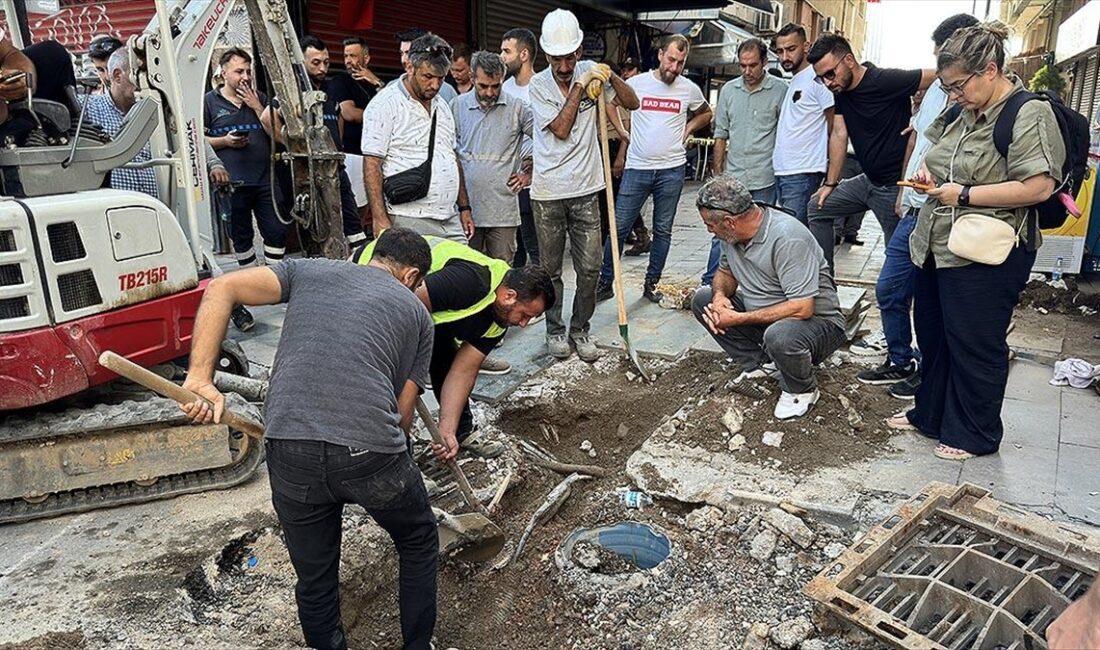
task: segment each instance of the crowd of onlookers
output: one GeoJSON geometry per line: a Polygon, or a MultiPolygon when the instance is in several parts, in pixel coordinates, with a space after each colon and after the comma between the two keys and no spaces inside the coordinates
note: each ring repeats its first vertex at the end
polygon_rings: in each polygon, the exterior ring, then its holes
{"type": "MultiPolygon", "coordinates": [[[[330,75],[330,46],[311,35],[301,38],[302,57],[314,89],[325,91],[324,120],[344,158],[339,175],[345,234],[354,248],[392,225],[455,241],[514,266],[541,265],[560,297],[566,244],[576,278],[569,323],[563,319],[561,299],[546,314],[547,347],[553,357],[592,360],[600,355],[588,328],[597,303],[614,296],[610,234],[649,257],[642,289],[644,298],[656,302],[687,170],[701,158],[685,145],[693,134],[713,131],[710,179],[696,199],[703,221],[715,237],[694,303],[695,314],[745,370],[740,380],[775,375],[783,388],[776,417],[803,416],[819,398],[813,367],[845,341],[833,273],[835,247],[857,244],[861,216],[870,210],[881,225],[887,255],[874,293],[882,313],[884,344],[854,344],[854,351],[885,354],[885,362],[858,377],[916,405],[887,422],[941,440],[936,454],[952,459],[996,451],[1002,432],[999,412],[1007,375],[1006,330],[1041,237],[1027,207],[1042,201],[1062,182],[1065,151],[1048,101],[1025,101],[1012,109],[1012,145],[1004,156],[993,142],[994,123],[1007,99],[1024,88],[1004,66],[1004,29],[963,14],[946,19],[931,36],[937,70],[896,70],[858,61],[844,37],[826,33],[811,43],[803,26],[787,24],[771,43],[749,38],[736,48],[741,75],[722,86],[712,107],[700,86],[683,74],[692,54],[690,40],[676,33],[660,39],[647,71],[633,56],[620,66],[583,60],[583,33],[573,13],[557,9],[546,16],[539,37],[524,28],[508,31],[497,51],[473,51],[416,28],[397,34],[404,74],[386,84],[371,70],[367,41],[351,36],[342,42],[344,70],[330,75]],[[1012,245],[991,259],[966,252],[965,236],[994,237],[986,218],[1008,228],[1012,245]],[[608,227],[606,185],[613,185],[615,233],[608,227]],[[598,103],[607,106],[607,145],[601,144],[598,103]],[[607,146],[611,173],[605,173],[602,147],[607,146]]],[[[258,263],[253,223],[259,228],[266,263],[284,256],[288,234],[278,179],[272,179],[272,146],[281,146],[278,100],[255,90],[251,56],[242,49],[222,52],[203,109],[214,180],[226,189],[229,238],[241,267],[258,263]]],[[[106,89],[88,100],[88,119],[115,132],[133,101],[124,44],[102,36],[89,51],[106,89]]],[[[114,185],[156,194],[149,169],[118,169],[111,175],[114,185]]]]}

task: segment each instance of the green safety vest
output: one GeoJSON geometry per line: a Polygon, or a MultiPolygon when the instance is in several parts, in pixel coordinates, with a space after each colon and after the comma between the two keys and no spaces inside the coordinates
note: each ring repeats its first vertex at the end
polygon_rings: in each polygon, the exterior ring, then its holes
{"type": "MultiPolygon", "coordinates": [[[[464,309],[440,311],[432,311],[431,317],[435,325],[451,323],[476,314],[493,304],[496,296],[496,290],[503,281],[505,275],[511,268],[506,262],[488,256],[475,250],[468,246],[454,241],[434,236],[423,235],[431,249],[432,259],[428,274],[434,273],[440,270],[452,260],[463,260],[488,268],[490,275],[490,288],[486,296],[474,304],[464,309]]],[[[369,264],[373,255],[376,239],[367,244],[357,260],[358,264],[365,265],[369,264]]],[[[501,335],[507,330],[494,321],[482,337],[493,338],[501,335]]]]}

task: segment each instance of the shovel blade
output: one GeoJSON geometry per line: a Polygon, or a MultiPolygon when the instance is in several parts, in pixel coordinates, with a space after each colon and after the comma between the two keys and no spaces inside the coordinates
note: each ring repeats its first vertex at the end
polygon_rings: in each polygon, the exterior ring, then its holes
{"type": "Polygon", "coordinates": [[[644,381],[652,383],[653,379],[642,363],[636,351],[631,344],[627,325],[620,325],[620,335],[627,353],[630,359],[637,369],[644,381]]]}
{"type": "Polygon", "coordinates": [[[436,509],[440,554],[453,554],[456,558],[464,561],[477,562],[484,561],[497,556],[503,548],[505,541],[505,534],[495,523],[479,513],[470,513],[455,515],[436,509]]]}

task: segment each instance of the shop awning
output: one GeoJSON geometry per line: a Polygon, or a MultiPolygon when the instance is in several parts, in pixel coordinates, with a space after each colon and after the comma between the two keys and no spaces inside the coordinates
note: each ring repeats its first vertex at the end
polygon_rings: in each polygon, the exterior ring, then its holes
{"type": "Polygon", "coordinates": [[[774,13],[771,0],[632,0],[577,0],[577,4],[583,5],[626,18],[634,19],[652,12],[661,12],[682,13],[700,10],[711,10],[716,11],[735,6],[768,14],[774,13]]]}

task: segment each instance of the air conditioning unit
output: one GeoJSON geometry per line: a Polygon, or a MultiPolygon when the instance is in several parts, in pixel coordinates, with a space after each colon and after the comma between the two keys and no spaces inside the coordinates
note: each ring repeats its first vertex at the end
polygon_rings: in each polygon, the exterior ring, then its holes
{"type": "Polygon", "coordinates": [[[835,18],[831,16],[828,16],[824,18],[822,29],[823,32],[836,32],[836,23],[835,18]]]}
{"type": "Polygon", "coordinates": [[[783,5],[778,2],[771,2],[772,11],[770,14],[761,12],[757,15],[756,26],[757,32],[764,34],[774,34],[778,32],[784,24],[783,15],[783,5]]]}

